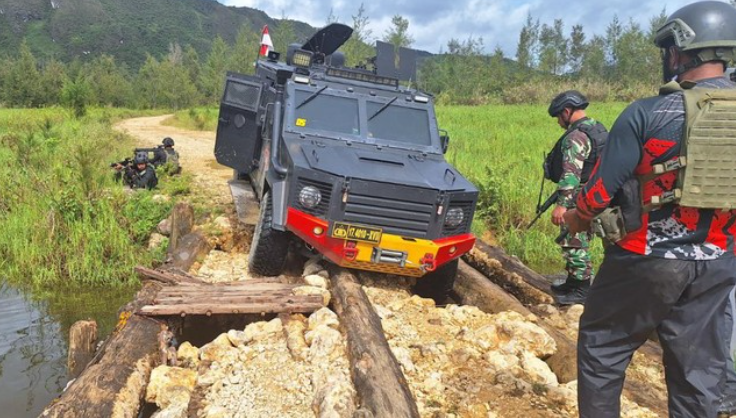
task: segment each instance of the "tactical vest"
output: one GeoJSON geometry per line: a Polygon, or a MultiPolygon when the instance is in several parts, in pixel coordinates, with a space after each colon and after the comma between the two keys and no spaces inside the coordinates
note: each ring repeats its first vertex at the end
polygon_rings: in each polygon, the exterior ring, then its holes
{"type": "Polygon", "coordinates": [[[591,142],[591,151],[587,159],[585,160],[581,175],[581,183],[587,182],[600,155],[608,135],[606,128],[601,123],[588,118],[583,118],[575,123],[562,135],[546,158],[544,165],[546,178],[556,183],[560,182],[563,171],[563,162],[562,143],[565,137],[573,131],[578,130],[586,134],[591,142]]]}
{"type": "Polygon", "coordinates": [[[172,149],[171,149],[169,153],[169,150],[165,150],[166,157],[166,161],[167,163],[171,163],[176,169],[178,169],[180,165],[179,160],[179,156],[178,152],[172,149]]]}
{"type": "Polygon", "coordinates": [[[660,164],[654,164],[652,173],[640,177],[641,184],[667,172],[679,170],[677,181],[674,189],[660,196],[653,196],[650,204],[645,206],[645,210],[652,210],[666,203],[676,203],[682,206],[703,209],[716,209],[729,210],[736,209],[736,89],[693,88],[695,83],[681,83],[671,82],[659,89],[661,94],[680,92],[684,93],[685,120],[679,158],[660,164]]]}

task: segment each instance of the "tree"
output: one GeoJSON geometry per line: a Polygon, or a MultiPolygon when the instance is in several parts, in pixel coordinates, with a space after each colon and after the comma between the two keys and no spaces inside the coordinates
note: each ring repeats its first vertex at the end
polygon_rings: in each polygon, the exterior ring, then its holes
{"type": "Polygon", "coordinates": [[[127,104],[132,92],[132,88],[128,79],[118,67],[113,57],[108,55],[103,55],[93,60],[90,64],[85,66],[83,72],[90,85],[90,103],[106,106],[122,106],[127,104]]]}
{"type": "Polygon", "coordinates": [[[563,73],[567,57],[567,41],[564,36],[563,31],[563,24],[561,19],[556,19],[553,26],[543,25],[539,38],[540,51],[539,60],[539,69],[543,71],[558,75],[563,73]]]}
{"type": "Polygon", "coordinates": [[[40,105],[40,75],[37,62],[25,40],[21,44],[18,58],[9,64],[10,68],[4,83],[5,98],[11,105],[23,107],[34,107],[40,105]]]}
{"type": "Polygon", "coordinates": [[[346,54],[346,64],[352,67],[365,64],[364,60],[376,54],[369,43],[372,43],[371,38],[372,32],[368,27],[369,23],[369,19],[365,12],[364,5],[361,3],[356,15],[352,15],[352,26],[353,32],[351,36],[341,49],[346,54]]]}
{"type": "Polygon", "coordinates": [[[224,79],[228,62],[228,47],[224,40],[218,36],[212,44],[212,48],[200,74],[200,84],[201,91],[207,103],[217,103],[222,93],[224,79]]]}
{"type": "Polygon", "coordinates": [[[396,48],[404,47],[407,48],[413,44],[414,40],[412,36],[408,33],[409,21],[398,14],[392,17],[391,21],[391,25],[387,31],[385,32],[383,40],[388,43],[392,44],[396,48]]]}
{"type": "Polygon", "coordinates": [[[229,56],[229,60],[227,66],[227,70],[237,72],[243,74],[254,74],[254,63],[257,58],[260,44],[259,36],[256,32],[252,31],[248,25],[243,25],[240,29],[235,43],[229,56]]]}
{"type": "Polygon", "coordinates": [[[40,82],[40,103],[47,105],[54,105],[60,103],[60,94],[65,82],[67,78],[65,65],[59,61],[52,59],[45,63],[41,71],[40,82]]]}
{"type": "Polygon", "coordinates": [[[539,20],[534,21],[531,13],[528,13],[526,22],[519,35],[519,41],[517,45],[517,55],[516,53],[517,62],[524,67],[535,68],[536,66],[536,58],[539,39],[540,25],[539,20]]]}
{"type": "Polygon", "coordinates": [[[618,62],[619,54],[619,40],[623,32],[623,27],[619,20],[618,16],[614,15],[613,19],[606,29],[606,38],[607,58],[610,65],[615,68],[618,62]]]}
{"type": "Polygon", "coordinates": [[[287,16],[283,15],[272,35],[275,50],[283,54],[286,54],[288,45],[297,41],[293,21],[289,20],[287,16]]]}
{"type": "Polygon", "coordinates": [[[570,37],[569,44],[569,57],[568,62],[571,72],[575,74],[580,74],[586,47],[585,41],[586,36],[583,29],[583,26],[578,24],[573,26],[570,37]]]}
{"type": "Polygon", "coordinates": [[[607,68],[606,55],[606,39],[598,35],[596,35],[586,44],[581,69],[581,74],[584,78],[593,79],[600,79],[604,77],[607,68]]]}

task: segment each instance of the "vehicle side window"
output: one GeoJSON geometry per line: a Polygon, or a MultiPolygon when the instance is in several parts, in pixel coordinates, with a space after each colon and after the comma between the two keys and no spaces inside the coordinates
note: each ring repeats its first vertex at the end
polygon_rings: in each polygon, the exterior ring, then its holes
{"type": "Polygon", "coordinates": [[[224,99],[225,102],[234,106],[250,110],[255,111],[257,106],[260,92],[259,87],[240,83],[228,80],[225,92],[224,99]]]}

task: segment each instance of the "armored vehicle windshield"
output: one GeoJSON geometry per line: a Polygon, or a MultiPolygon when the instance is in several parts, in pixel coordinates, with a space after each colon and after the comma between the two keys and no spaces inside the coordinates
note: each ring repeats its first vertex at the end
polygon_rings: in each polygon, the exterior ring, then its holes
{"type": "Polygon", "coordinates": [[[292,112],[290,120],[286,125],[284,130],[328,138],[348,140],[436,153],[440,153],[439,138],[436,132],[436,122],[428,98],[418,97],[402,92],[383,92],[383,96],[372,92],[356,91],[343,85],[305,86],[292,84],[290,91],[292,112]]]}

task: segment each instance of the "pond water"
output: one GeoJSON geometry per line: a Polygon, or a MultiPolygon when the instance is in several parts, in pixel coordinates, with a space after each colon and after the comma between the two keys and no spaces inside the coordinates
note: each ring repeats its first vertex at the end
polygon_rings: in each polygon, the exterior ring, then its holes
{"type": "Polygon", "coordinates": [[[0,279],[0,416],[10,418],[36,417],[43,411],[44,407],[62,392],[68,381],[66,365],[67,344],[69,327],[77,320],[91,318],[97,321],[100,338],[106,337],[115,325],[118,309],[132,298],[135,291],[132,287],[120,288],[67,288],[51,291],[24,291],[0,279]]]}

